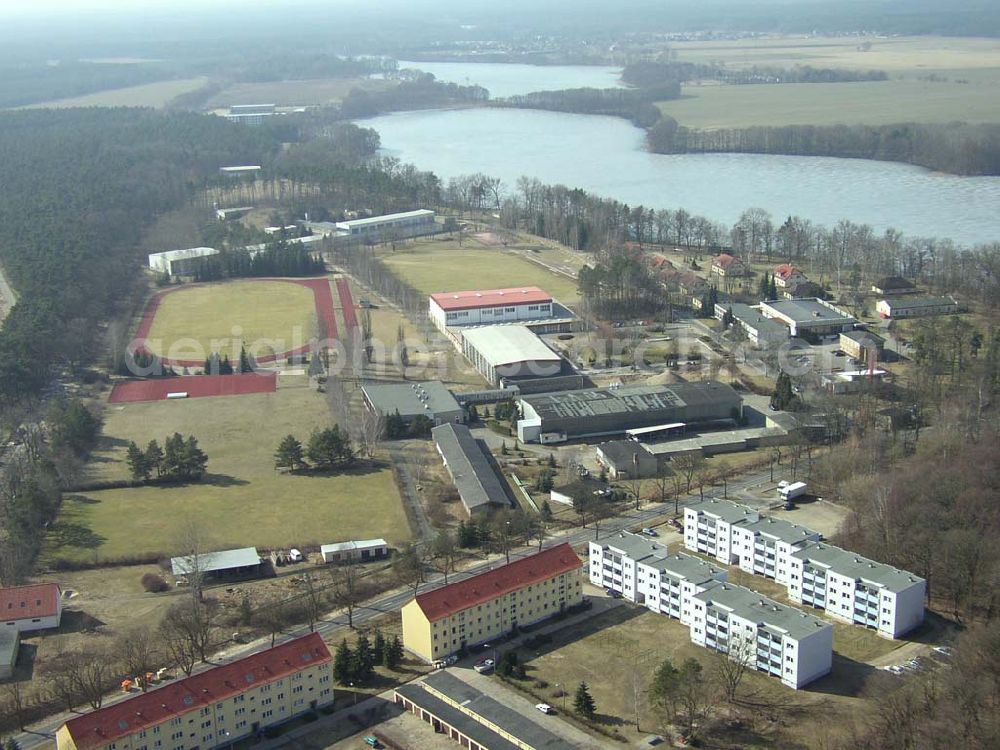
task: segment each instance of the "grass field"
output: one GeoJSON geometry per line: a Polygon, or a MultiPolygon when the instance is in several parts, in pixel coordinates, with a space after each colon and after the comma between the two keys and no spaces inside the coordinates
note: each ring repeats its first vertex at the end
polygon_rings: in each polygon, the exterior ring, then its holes
{"type": "Polygon", "coordinates": [[[428,240],[398,248],[395,253],[387,249],[380,252],[381,259],[396,273],[421,292],[427,294],[438,292],[534,285],[543,288],[559,301],[568,304],[574,304],[579,297],[575,281],[567,276],[557,274],[514,253],[495,248],[487,249],[474,241],[466,240],[460,248],[457,241],[428,240]]]}
{"type": "Polygon", "coordinates": [[[876,125],[910,121],[925,123],[945,123],[960,119],[969,122],[1000,122],[1000,85],[910,80],[888,80],[871,82],[762,85],[689,85],[684,87],[681,99],[658,103],[659,109],[685,126],[702,129],[800,124],[821,125],[844,124],[865,124],[876,125]]]}
{"type": "Polygon", "coordinates": [[[362,78],[330,78],[324,79],[246,83],[234,84],[212,97],[208,104],[208,108],[217,108],[245,104],[253,104],[265,101],[279,106],[318,105],[341,101],[354,88],[369,90],[381,90],[391,84],[382,80],[362,78]]]}
{"type": "Polygon", "coordinates": [[[194,286],[171,292],[162,297],[147,339],[147,347],[156,354],[167,355],[174,346],[174,359],[199,359],[214,351],[238,358],[241,342],[246,342],[248,348],[260,356],[270,349],[281,352],[306,343],[317,331],[314,296],[311,290],[298,284],[280,281],[247,280],[194,286]],[[180,351],[181,341],[185,341],[192,352],[180,351]],[[253,342],[262,342],[258,348],[253,342]],[[262,343],[269,339],[275,343],[262,343]]]}
{"type": "Polygon", "coordinates": [[[162,108],[178,96],[199,89],[207,83],[208,78],[197,78],[162,81],[142,85],[104,91],[70,98],[31,104],[25,109],[87,107],[147,107],[162,108]]]}
{"type": "Polygon", "coordinates": [[[101,447],[87,467],[89,480],[126,479],[125,450],[130,439],[142,445],[155,438],[160,442],[175,431],[195,435],[209,458],[209,474],[202,482],[184,486],[105,490],[68,497],[49,537],[45,556],[50,563],[60,558],[89,562],[172,551],[180,529],[192,519],[201,525],[213,546],[220,548],[254,545],[264,548],[383,536],[395,545],[409,538],[408,525],[389,467],[378,467],[330,476],[288,476],[274,471],[273,453],[280,438],[291,432],[305,442],[313,429],[330,425],[325,397],[306,385],[300,376],[282,376],[285,383],[273,394],[129,404],[108,409],[101,447]]]}

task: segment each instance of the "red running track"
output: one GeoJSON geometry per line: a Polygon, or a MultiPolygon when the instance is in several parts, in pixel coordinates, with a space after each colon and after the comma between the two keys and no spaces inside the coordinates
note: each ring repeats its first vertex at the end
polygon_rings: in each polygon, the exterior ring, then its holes
{"type": "Polygon", "coordinates": [[[351,291],[347,279],[343,277],[337,277],[336,282],[337,288],[344,320],[348,332],[354,332],[358,327],[358,322],[351,291]]]}
{"type": "MultiPolygon", "coordinates": [[[[312,289],[317,317],[321,328],[320,337],[334,340],[338,338],[338,333],[332,293],[329,281],[326,277],[305,279],[267,278],[242,280],[278,281],[297,284],[312,289]]],[[[145,344],[162,300],[167,295],[189,288],[189,286],[182,286],[160,292],[151,299],[144,312],[131,347],[132,351],[147,351],[145,344]]],[[[290,356],[310,352],[310,345],[303,345],[284,352],[257,357],[258,364],[266,364],[286,359],[290,356]]],[[[180,367],[202,367],[204,361],[174,359],[166,357],[162,359],[165,365],[180,367]]]]}
{"type": "Polygon", "coordinates": [[[242,374],[211,376],[188,376],[132,381],[115,384],[109,399],[109,403],[121,403],[165,400],[170,393],[186,393],[188,398],[239,395],[274,392],[276,389],[277,373],[248,373],[242,374]]]}

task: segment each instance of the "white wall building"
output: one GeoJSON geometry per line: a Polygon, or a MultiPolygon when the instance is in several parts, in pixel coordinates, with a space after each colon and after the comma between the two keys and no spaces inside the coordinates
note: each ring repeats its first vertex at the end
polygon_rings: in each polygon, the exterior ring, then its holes
{"type": "Polygon", "coordinates": [[[770,600],[749,589],[717,581],[693,596],[692,607],[691,640],[698,645],[728,654],[731,659],[742,660],[755,670],[777,677],[787,686],[797,689],[829,673],[832,667],[833,626],[814,616],[770,600]]]}
{"type": "Polygon", "coordinates": [[[895,298],[880,300],[876,306],[876,312],[883,318],[905,318],[958,313],[958,304],[951,296],[934,297],[912,296],[903,296],[895,298]]]}
{"type": "Polygon", "coordinates": [[[346,221],[335,223],[338,234],[348,235],[359,238],[379,238],[393,236],[402,238],[425,233],[435,228],[435,212],[426,208],[412,211],[390,214],[346,221]]]}
{"type": "Polygon", "coordinates": [[[462,331],[462,353],[493,386],[502,387],[509,380],[542,378],[557,376],[562,373],[563,359],[546,345],[544,341],[524,325],[494,325],[471,328],[462,331]]]}
{"type": "Polygon", "coordinates": [[[874,629],[879,635],[888,638],[898,638],[922,623],[924,618],[925,580],[907,572],[868,559],[836,547],[816,543],[794,552],[789,559],[790,579],[787,592],[792,600],[824,610],[837,619],[874,629]]]}
{"type": "Polygon", "coordinates": [[[4,588],[0,588],[0,628],[11,632],[22,633],[59,627],[62,613],[62,599],[60,587],[55,582],[4,588]]]}
{"type": "Polygon", "coordinates": [[[322,545],[321,552],[324,563],[366,562],[386,558],[389,554],[389,547],[387,541],[381,538],[374,539],[351,541],[322,545]]]}
{"type": "Polygon", "coordinates": [[[429,317],[442,332],[449,326],[479,325],[543,319],[553,317],[553,301],[550,295],[538,287],[518,287],[488,290],[451,292],[434,294],[429,296],[429,317]]]}
{"type": "Polygon", "coordinates": [[[202,258],[218,254],[219,250],[208,247],[194,247],[196,248],[181,249],[152,254],[148,255],[148,265],[152,270],[173,276],[178,275],[189,275],[194,272],[197,262],[202,258]]]}
{"type": "Polygon", "coordinates": [[[733,546],[733,527],[745,523],[754,523],[760,520],[760,513],[747,507],[724,501],[711,499],[685,508],[684,523],[684,543],[686,548],[712,557],[727,565],[738,564],[739,557],[733,546]]]}

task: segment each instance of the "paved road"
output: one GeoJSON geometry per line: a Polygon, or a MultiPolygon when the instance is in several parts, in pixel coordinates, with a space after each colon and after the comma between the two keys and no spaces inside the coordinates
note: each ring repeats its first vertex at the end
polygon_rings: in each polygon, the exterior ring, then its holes
{"type": "MultiPolygon", "coordinates": [[[[600,539],[610,536],[625,528],[655,526],[673,515],[673,502],[649,505],[638,511],[632,510],[620,516],[605,520],[600,527],[600,539]]],[[[389,592],[355,609],[354,620],[356,625],[368,622],[387,613],[397,611],[413,597],[413,590],[406,588],[389,592]]],[[[78,714],[60,713],[30,727],[31,731],[15,736],[23,750],[52,747],[55,732],[64,722],[78,714]]],[[[210,668],[270,648],[270,638],[266,637],[248,644],[234,645],[217,654],[213,664],[197,666],[196,673],[210,668]]],[[[769,471],[763,471],[749,475],[738,481],[729,483],[729,497],[741,497],[769,484],[769,471]]],[[[547,541],[548,545],[567,542],[576,547],[596,538],[592,528],[574,529],[552,535],[547,541]]],[[[449,583],[468,578],[503,564],[503,556],[495,556],[449,576],[449,583]]],[[[347,617],[342,611],[335,611],[316,624],[316,631],[327,635],[347,626],[347,617]]],[[[281,643],[308,634],[308,628],[303,626],[288,631],[275,642],[281,643]]],[[[536,544],[511,551],[511,557],[524,557],[534,554],[539,550],[536,544]]],[[[435,573],[428,576],[427,582],[420,587],[421,592],[443,583],[443,576],[435,573]]],[[[115,694],[106,700],[105,706],[130,697],[122,694],[115,694]]],[[[698,502],[699,498],[695,496],[682,500],[680,506],[698,502]]],[[[678,536],[667,536],[661,540],[672,544],[680,540],[678,536]]],[[[721,497],[721,493],[706,493],[706,497],[721,497]]]]}

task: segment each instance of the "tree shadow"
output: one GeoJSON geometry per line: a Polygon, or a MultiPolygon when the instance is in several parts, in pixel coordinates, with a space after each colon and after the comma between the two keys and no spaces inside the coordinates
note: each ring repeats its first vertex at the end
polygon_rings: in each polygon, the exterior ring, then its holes
{"type": "MultiPolygon", "coordinates": [[[[209,473],[202,476],[200,483],[217,487],[225,487],[244,486],[250,483],[246,480],[229,475],[209,473]]],[[[163,486],[170,487],[175,485],[165,485],[163,486]]]]}
{"type": "Polygon", "coordinates": [[[59,633],[92,633],[105,626],[105,622],[81,610],[69,609],[64,610],[60,622],[59,633]]]}
{"type": "Polygon", "coordinates": [[[48,528],[49,539],[58,547],[72,547],[80,549],[97,549],[106,542],[106,538],[94,532],[86,525],[69,521],[57,521],[48,528]]]}
{"type": "MultiPolygon", "coordinates": [[[[834,652],[831,673],[803,687],[801,692],[835,695],[846,697],[863,697],[872,686],[870,682],[885,679],[885,688],[891,688],[894,682],[899,682],[897,677],[870,665],[844,656],[834,652]]],[[[888,692],[880,688],[879,692],[888,692]]]]}

